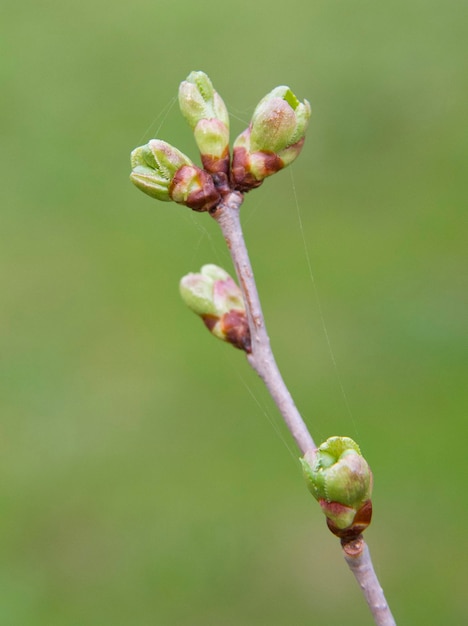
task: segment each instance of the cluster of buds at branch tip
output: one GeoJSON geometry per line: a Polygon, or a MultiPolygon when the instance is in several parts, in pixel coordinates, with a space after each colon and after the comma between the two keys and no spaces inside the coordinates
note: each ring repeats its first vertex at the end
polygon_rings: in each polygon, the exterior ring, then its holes
{"type": "Polygon", "coordinates": [[[243,297],[240,289],[228,273],[221,268],[213,264],[209,264],[202,267],[200,273],[191,273],[183,277],[180,282],[180,292],[183,300],[190,309],[200,316],[206,326],[213,335],[249,353],[251,349],[250,335],[243,297]]]}
{"type": "Polygon", "coordinates": [[[351,439],[347,437],[332,437],[320,445],[318,449],[308,452],[301,460],[304,475],[308,487],[314,497],[319,503],[327,519],[327,524],[332,533],[336,535],[346,542],[356,539],[370,524],[372,513],[371,495],[372,489],[372,473],[357,444],[351,439]]]}
{"type": "Polygon", "coordinates": [[[207,172],[194,165],[188,157],[177,149],[164,141],[153,139],[147,144],[134,149],[131,154],[131,164],[132,170],[130,178],[133,183],[148,195],[163,201],[171,201],[187,206],[196,211],[208,211],[219,203],[220,199],[219,193],[216,189],[212,178],[207,172]]]}
{"type": "Polygon", "coordinates": [[[182,113],[189,123],[194,133],[195,140],[199,149],[203,165],[206,171],[215,174],[222,172],[228,176],[230,159],[229,150],[229,117],[227,109],[221,97],[215,90],[208,76],[199,70],[190,73],[186,80],[182,82],[179,88],[179,104],[182,113]]]}
{"type": "Polygon", "coordinates": [[[312,109],[307,99],[301,104],[288,86],[279,86],[264,97],[256,107],[249,126],[235,141],[233,149],[232,179],[236,189],[244,192],[259,186],[265,178],[277,172],[293,162],[301,152],[312,109]]]}
{"type": "Polygon", "coordinates": [[[306,99],[301,103],[287,86],[279,86],[264,97],[257,106],[248,127],[236,140],[233,147],[232,164],[229,148],[229,115],[225,104],[206,74],[200,71],[193,71],[179,86],[179,102],[181,111],[191,127],[201,155],[203,169],[196,167],[188,157],[166,142],[153,139],[146,145],[136,148],[131,155],[131,181],[148,195],[163,201],[172,200],[198,211],[214,211],[231,192],[242,194],[261,185],[264,179],[284,168],[296,159],[302,148],[311,112],[310,105],[306,99]]]}

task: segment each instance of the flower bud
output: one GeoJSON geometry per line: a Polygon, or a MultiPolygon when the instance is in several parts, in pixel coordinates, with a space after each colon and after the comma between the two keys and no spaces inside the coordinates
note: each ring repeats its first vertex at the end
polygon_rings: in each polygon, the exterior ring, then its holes
{"type": "Polygon", "coordinates": [[[171,201],[169,188],[175,175],[180,168],[187,165],[193,166],[192,161],[184,154],[166,142],[160,140],[152,139],[148,144],[138,147],[131,152],[131,163],[132,171],[130,177],[131,181],[139,188],[152,197],[165,201],[171,201]]]}
{"type": "Polygon", "coordinates": [[[229,118],[227,109],[222,99],[214,89],[210,80],[204,72],[194,70],[179,87],[179,103],[181,111],[193,130],[195,139],[200,152],[204,168],[211,173],[223,172],[227,174],[229,167],[229,118]]]}
{"type": "Polygon", "coordinates": [[[212,264],[202,266],[200,273],[191,273],[183,277],[180,282],[180,292],[183,300],[189,308],[201,317],[206,326],[212,334],[240,349],[250,352],[250,334],[241,290],[230,276],[221,268],[212,264]]]}
{"type": "Polygon", "coordinates": [[[189,158],[177,149],[164,141],[153,139],[147,144],[132,151],[131,156],[132,171],[130,178],[135,185],[150,196],[165,201],[172,200],[198,211],[210,210],[219,202],[220,196],[210,175],[193,164],[189,158]]]}
{"type": "Polygon", "coordinates": [[[253,151],[268,151],[279,153],[284,149],[296,143],[304,137],[310,119],[311,109],[309,102],[300,103],[288,86],[279,86],[264,97],[257,106],[251,119],[251,147],[253,151]]]}
{"type": "Polygon", "coordinates": [[[371,498],[372,484],[372,474],[356,443],[348,437],[331,437],[316,450],[307,453],[301,461],[306,482],[311,493],[318,501],[326,517],[329,528],[335,535],[347,539],[355,538],[370,524],[372,512],[371,498]]]}
{"type": "Polygon", "coordinates": [[[282,169],[294,161],[299,154],[302,148],[311,113],[310,102],[300,103],[291,90],[285,86],[279,86],[262,99],[255,109],[250,125],[236,140],[234,144],[233,155],[232,176],[237,189],[241,191],[247,191],[260,185],[266,177],[271,175],[282,169]]]}

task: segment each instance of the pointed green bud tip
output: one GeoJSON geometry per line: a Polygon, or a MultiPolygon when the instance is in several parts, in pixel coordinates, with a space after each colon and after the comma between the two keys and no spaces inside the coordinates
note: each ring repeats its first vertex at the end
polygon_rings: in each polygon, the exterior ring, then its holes
{"type": "Polygon", "coordinates": [[[257,106],[248,129],[238,137],[234,143],[233,152],[233,177],[238,189],[242,191],[246,191],[259,185],[267,177],[277,172],[293,162],[302,150],[311,113],[311,108],[308,101],[300,102],[288,86],[279,86],[266,95],[257,106]]]}
{"type": "Polygon", "coordinates": [[[331,437],[315,450],[308,452],[301,460],[304,475],[308,487],[314,497],[319,503],[326,517],[330,530],[339,537],[348,539],[356,537],[370,524],[372,511],[371,499],[372,485],[372,473],[357,444],[351,439],[347,437],[331,437]]]}
{"type": "Polygon", "coordinates": [[[165,201],[172,200],[169,189],[176,174],[181,167],[193,165],[190,159],[177,149],[166,142],[160,140],[152,139],[148,144],[138,147],[131,152],[131,172],[130,179],[137,187],[152,197],[165,201]]]}
{"type": "Polygon", "coordinates": [[[229,130],[229,117],[227,109],[220,95],[215,90],[208,76],[203,71],[194,71],[189,74],[186,80],[181,83],[179,89],[179,104],[182,113],[189,123],[193,130],[198,122],[203,119],[219,119],[229,130]]]}
{"type": "Polygon", "coordinates": [[[221,268],[213,264],[209,264],[202,267],[200,273],[190,273],[182,278],[179,286],[182,299],[189,308],[201,317],[206,326],[213,335],[231,344],[240,349],[250,352],[250,334],[242,294],[240,289],[232,278],[221,268]]]}

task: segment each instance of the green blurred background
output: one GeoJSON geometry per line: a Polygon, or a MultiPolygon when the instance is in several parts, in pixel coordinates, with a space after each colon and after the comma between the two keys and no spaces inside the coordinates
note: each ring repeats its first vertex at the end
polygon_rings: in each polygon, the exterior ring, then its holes
{"type": "Polygon", "coordinates": [[[247,196],[242,215],[272,341],[282,372],[317,442],[338,433],[358,440],[375,473],[374,521],[367,534],[376,569],[400,624],[468,624],[466,545],[466,382],[461,269],[465,254],[462,223],[466,208],[468,62],[465,46],[468,5],[460,0],[372,2],[346,0],[271,2],[130,2],[27,0],[2,7],[1,99],[2,173],[0,221],[1,338],[0,624],[10,626],[258,626],[372,624],[369,613],[319,510],[303,485],[295,448],[266,392],[239,352],[211,337],[178,298],[178,278],[210,261],[232,268],[216,224],[206,215],[151,200],[129,184],[129,151],[156,135],[196,157],[193,138],[174,101],[179,83],[193,68],[207,71],[232,112],[232,136],[243,131],[258,100],[275,85],[286,84],[313,105],[313,119],[300,160],[247,196]]]}

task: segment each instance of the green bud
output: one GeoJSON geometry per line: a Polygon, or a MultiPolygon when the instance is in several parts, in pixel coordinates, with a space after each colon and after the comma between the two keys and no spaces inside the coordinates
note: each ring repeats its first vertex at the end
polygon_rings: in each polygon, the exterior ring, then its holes
{"type": "Polygon", "coordinates": [[[294,161],[300,153],[305,139],[305,134],[311,114],[310,104],[306,99],[302,104],[287,86],[279,86],[262,99],[255,109],[250,125],[234,142],[232,172],[236,188],[242,191],[246,191],[260,185],[266,177],[271,175],[282,169],[294,161]]]}
{"type": "Polygon", "coordinates": [[[205,170],[211,173],[223,172],[227,175],[229,168],[229,118],[227,109],[222,99],[214,89],[210,80],[205,73],[198,71],[190,74],[181,84],[179,88],[179,102],[182,113],[192,128],[205,170]]]}
{"type": "Polygon", "coordinates": [[[180,292],[183,300],[189,308],[201,317],[206,326],[214,336],[232,344],[238,348],[250,352],[250,335],[241,290],[227,272],[215,265],[209,264],[202,267],[200,273],[191,273],[183,277],[180,282],[180,292]]]}
{"type": "Polygon", "coordinates": [[[130,177],[131,181],[140,189],[152,197],[165,201],[172,200],[169,189],[175,175],[180,168],[187,165],[193,166],[192,161],[184,154],[166,142],[160,140],[152,139],[148,144],[138,147],[131,152],[131,165],[132,171],[130,177]]]}
{"type": "Polygon", "coordinates": [[[316,450],[307,453],[301,461],[306,482],[311,493],[318,501],[327,518],[328,526],[333,533],[343,538],[350,538],[358,535],[370,524],[372,509],[370,498],[372,489],[372,473],[357,444],[351,439],[347,437],[331,437],[316,450]]]}
{"type": "Polygon", "coordinates": [[[302,104],[287,86],[279,86],[263,98],[257,106],[251,119],[251,150],[256,151],[269,151],[278,153],[285,148],[295,143],[304,137],[311,113],[310,103],[306,100],[302,104]]]}
{"type": "Polygon", "coordinates": [[[189,74],[186,80],[181,83],[179,89],[179,104],[182,113],[189,123],[193,130],[198,122],[203,119],[219,119],[229,130],[229,117],[227,109],[221,97],[215,90],[209,78],[204,72],[198,71],[194,71],[189,74]]]}
{"type": "Polygon", "coordinates": [[[220,200],[220,196],[209,173],[194,165],[190,159],[177,149],[166,142],[153,139],[147,144],[132,151],[131,156],[132,171],[130,177],[131,181],[144,192],[152,197],[165,201],[173,200],[197,211],[207,211],[217,205],[220,200]]]}

